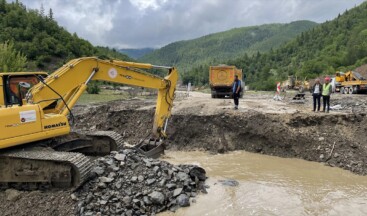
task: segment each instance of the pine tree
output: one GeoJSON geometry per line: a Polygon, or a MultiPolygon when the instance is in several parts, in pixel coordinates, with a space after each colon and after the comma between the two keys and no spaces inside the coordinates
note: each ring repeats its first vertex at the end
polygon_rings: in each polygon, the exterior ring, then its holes
{"type": "Polygon", "coordinates": [[[51,20],[55,19],[53,17],[53,12],[51,7],[49,10],[49,13],[48,18],[51,20]]]}
{"type": "Polygon", "coordinates": [[[41,4],[40,10],[40,14],[43,18],[45,15],[45,10],[43,4],[41,4]]]}
{"type": "Polygon", "coordinates": [[[24,70],[27,60],[25,56],[19,52],[17,52],[14,48],[14,44],[11,42],[5,42],[2,44],[0,44],[0,72],[9,72],[20,71],[24,70]]]}
{"type": "Polygon", "coordinates": [[[6,11],[6,1],[4,0],[0,0],[0,13],[5,13],[6,11]]]}

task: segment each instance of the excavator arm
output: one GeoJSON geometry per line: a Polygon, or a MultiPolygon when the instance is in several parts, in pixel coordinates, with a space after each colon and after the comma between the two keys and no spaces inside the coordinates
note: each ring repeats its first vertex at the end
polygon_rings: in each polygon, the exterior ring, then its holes
{"type": "Polygon", "coordinates": [[[152,132],[155,138],[163,138],[166,136],[164,128],[167,120],[170,116],[178,75],[176,69],[172,67],[156,66],[148,64],[137,63],[112,60],[103,60],[93,57],[81,58],[70,61],[31,89],[27,96],[27,103],[39,104],[40,108],[48,113],[60,114],[66,116],[86,89],[88,83],[92,80],[104,81],[141,87],[154,89],[158,89],[158,95],[153,128],[152,132]],[[158,68],[168,69],[168,75],[164,78],[159,77],[145,72],[141,69],[151,69],[158,68]]]}

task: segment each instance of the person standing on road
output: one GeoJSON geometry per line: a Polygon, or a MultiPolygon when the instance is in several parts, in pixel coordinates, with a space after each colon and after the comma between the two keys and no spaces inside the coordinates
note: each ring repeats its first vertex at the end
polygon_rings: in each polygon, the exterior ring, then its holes
{"type": "MultiPolygon", "coordinates": [[[[320,110],[320,100],[323,89],[323,87],[320,83],[320,80],[316,78],[315,83],[312,88],[313,104],[313,112],[317,111],[317,112],[321,111],[320,110]],[[317,110],[316,109],[316,104],[317,106],[317,110]]],[[[324,107],[325,109],[325,104],[324,107]]]]}
{"type": "Polygon", "coordinates": [[[238,75],[235,75],[235,77],[233,85],[233,95],[235,107],[234,109],[238,109],[239,101],[241,86],[241,82],[238,78],[238,75]]]}
{"type": "Polygon", "coordinates": [[[323,105],[323,112],[327,112],[328,113],[330,109],[330,96],[332,92],[332,86],[330,82],[330,78],[328,77],[325,78],[325,83],[323,85],[322,89],[323,105]],[[327,109],[326,107],[327,105],[327,109]]]}
{"type": "Polygon", "coordinates": [[[281,89],[281,83],[279,82],[277,82],[276,91],[275,96],[272,98],[277,101],[279,101],[283,99],[280,97],[281,89]]]}

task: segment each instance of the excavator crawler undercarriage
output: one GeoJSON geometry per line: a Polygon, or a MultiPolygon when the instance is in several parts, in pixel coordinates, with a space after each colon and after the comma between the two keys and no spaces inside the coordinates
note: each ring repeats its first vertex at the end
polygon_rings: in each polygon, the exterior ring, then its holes
{"type": "Polygon", "coordinates": [[[59,188],[77,188],[89,178],[91,167],[92,169],[92,160],[87,156],[102,156],[122,148],[123,145],[122,136],[112,131],[96,131],[87,133],[73,132],[68,135],[38,142],[31,144],[22,150],[18,148],[9,150],[0,154],[0,187],[5,188],[11,187],[24,190],[43,189],[54,187],[59,188]]]}

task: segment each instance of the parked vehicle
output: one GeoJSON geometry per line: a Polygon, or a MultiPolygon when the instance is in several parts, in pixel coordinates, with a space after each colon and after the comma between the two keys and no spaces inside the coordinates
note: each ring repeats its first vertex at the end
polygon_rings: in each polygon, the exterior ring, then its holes
{"type": "MultiPolygon", "coordinates": [[[[231,98],[233,97],[232,94],[232,87],[234,80],[235,75],[238,75],[239,81],[240,79],[242,82],[243,77],[242,69],[238,69],[234,66],[222,65],[218,65],[220,66],[211,66],[209,70],[209,77],[211,92],[212,98],[219,98],[227,96],[231,98]]],[[[243,87],[244,86],[243,81],[242,84],[241,93],[241,97],[242,97],[243,87]]]]}

